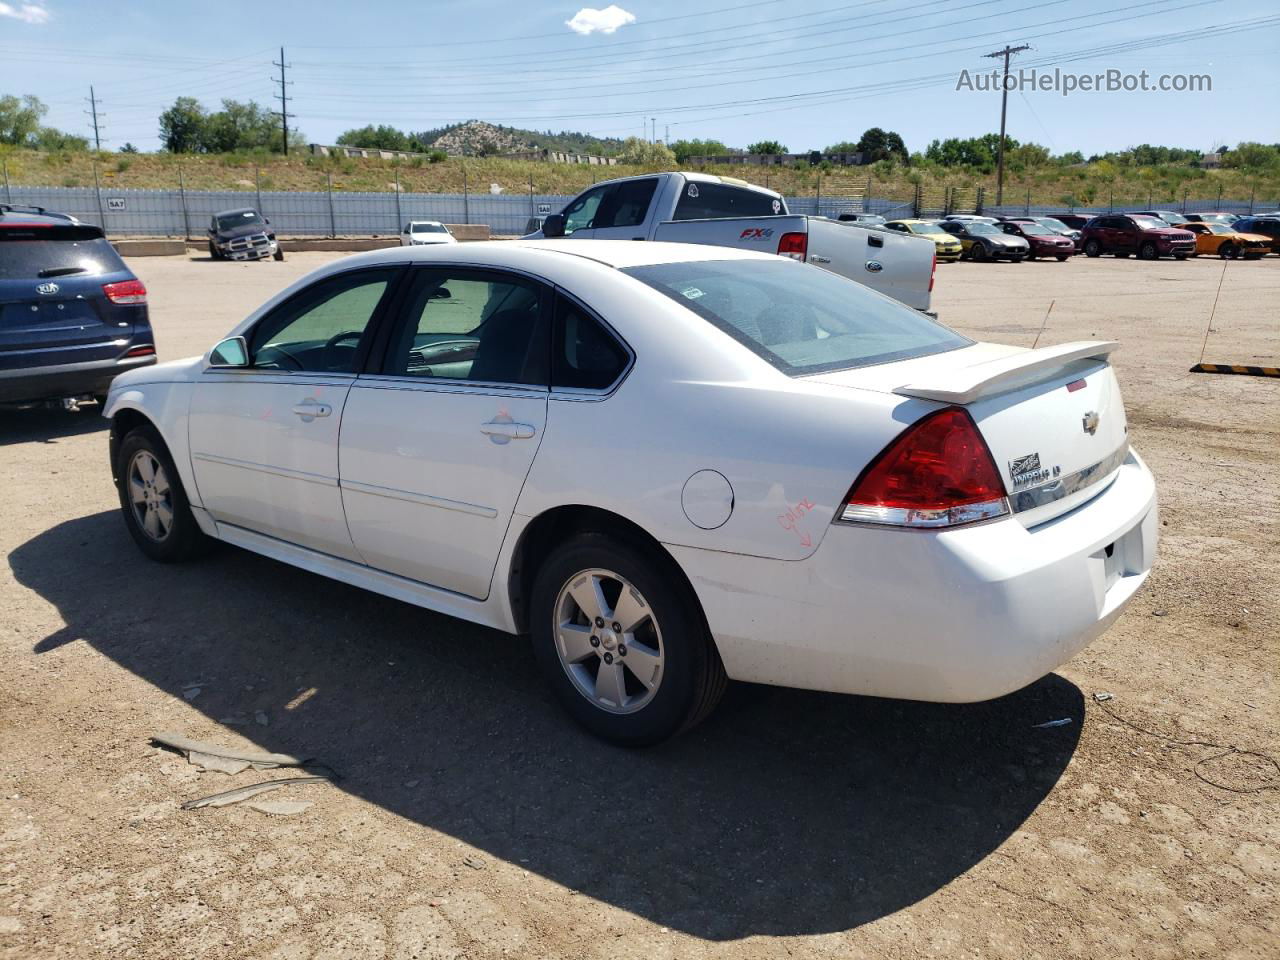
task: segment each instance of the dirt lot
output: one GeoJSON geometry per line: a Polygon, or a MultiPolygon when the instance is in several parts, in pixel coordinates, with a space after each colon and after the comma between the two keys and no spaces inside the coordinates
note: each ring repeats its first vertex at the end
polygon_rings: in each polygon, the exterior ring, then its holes
{"type": "MultiPolygon", "coordinates": [[[[120,523],[107,467],[105,423],[90,413],[0,413],[0,834],[0,957],[276,958],[699,957],[1280,957],[1280,776],[1272,762],[1228,748],[1280,755],[1276,680],[1280,666],[1280,380],[1191,375],[1224,266],[1219,262],[1080,261],[940,267],[936,302],[945,320],[971,335],[1029,345],[1054,299],[1043,342],[1114,337],[1135,442],[1160,480],[1163,552],[1148,585],[1110,633],[1053,675],[1000,702],[939,707],[737,685],[708,724],[650,752],[621,752],[590,739],[560,715],[520,642],[230,549],[188,567],[144,562],[120,523]],[[250,748],[316,755],[346,776],[339,785],[296,788],[290,798],[315,800],[306,812],[278,817],[241,806],[181,811],[181,801],[281,774],[202,772],[147,740],[164,729],[250,748]]],[[[201,351],[271,292],[332,256],[301,253],[284,263],[226,264],[176,258],[132,261],[149,288],[162,359],[201,351]]],[[[1280,259],[1228,265],[1205,359],[1256,364],[1280,360],[1280,259]]]]}

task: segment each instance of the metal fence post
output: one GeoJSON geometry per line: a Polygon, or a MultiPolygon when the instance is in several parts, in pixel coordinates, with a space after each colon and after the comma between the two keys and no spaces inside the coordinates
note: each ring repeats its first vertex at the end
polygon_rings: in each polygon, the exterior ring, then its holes
{"type": "Polygon", "coordinates": [[[1026,193],[1026,198],[1024,206],[1024,215],[1029,216],[1030,210],[1031,189],[1028,186],[1026,193]]]}
{"type": "Polygon", "coordinates": [[[330,226],[330,238],[336,238],[336,221],[334,209],[333,198],[332,176],[331,172],[326,172],[327,184],[327,191],[330,226]]]}
{"type": "Polygon", "coordinates": [[[401,186],[400,181],[399,166],[397,165],[395,169],[395,178],[396,218],[397,222],[395,226],[397,234],[402,229],[403,219],[401,204],[401,186]]]}
{"type": "Polygon", "coordinates": [[[469,213],[469,196],[467,176],[466,170],[464,165],[463,172],[463,189],[464,211],[464,224],[470,224],[469,213]]]}
{"type": "MultiPolygon", "coordinates": [[[[1250,198],[1249,205],[1249,212],[1251,216],[1254,212],[1254,208],[1255,196],[1256,188],[1251,188],[1250,198]]],[[[6,178],[6,187],[7,185],[7,176],[6,178]]]]}
{"type": "Polygon", "coordinates": [[[182,166],[178,164],[178,172],[180,192],[180,198],[184,229],[184,240],[190,240],[190,232],[188,210],[185,193],[185,186],[182,166]]]}
{"type": "Polygon", "coordinates": [[[91,163],[95,184],[95,191],[97,203],[101,226],[105,236],[107,233],[107,225],[102,202],[96,159],[91,163]]]}
{"type": "Polygon", "coordinates": [[[820,217],[821,193],[821,183],[822,175],[820,171],[817,175],[815,193],[815,215],[820,217]]]}
{"type": "Polygon", "coordinates": [[[1109,194],[1109,212],[1114,212],[1114,188],[1112,187],[1109,194]]]}
{"type": "Polygon", "coordinates": [[[256,209],[260,215],[265,216],[262,204],[260,177],[260,165],[255,164],[255,179],[256,209]]]}
{"type": "Polygon", "coordinates": [[[532,173],[529,177],[529,202],[530,206],[529,213],[530,220],[536,216],[536,213],[534,197],[534,186],[532,173]]]}
{"type": "Polygon", "coordinates": [[[1187,202],[1188,190],[1184,187],[1184,193],[1181,212],[1185,214],[1187,206],[1187,202]]]}
{"type": "Polygon", "coordinates": [[[4,183],[5,187],[6,203],[12,203],[10,182],[7,161],[1,164],[3,167],[4,183]]]}
{"type": "MultiPolygon", "coordinates": [[[[976,192],[975,201],[975,213],[979,215],[983,213],[985,198],[985,187],[979,186],[976,192]]],[[[999,197],[999,191],[997,195],[999,197]]]]}
{"type": "Polygon", "coordinates": [[[917,219],[921,217],[922,196],[922,188],[921,183],[917,182],[914,186],[913,207],[913,218],[917,219]]]}

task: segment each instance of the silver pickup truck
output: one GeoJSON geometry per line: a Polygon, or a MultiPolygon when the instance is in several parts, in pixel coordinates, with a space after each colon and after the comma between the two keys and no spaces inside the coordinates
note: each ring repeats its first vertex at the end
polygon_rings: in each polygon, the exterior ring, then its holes
{"type": "Polygon", "coordinates": [[[697,173],[664,173],[611,180],[594,186],[577,196],[559,213],[548,216],[534,237],[560,237],[644,240],[693,243],[769,251],[808,262],[864,284],[921,311],[929,311],[935,266],[934,245],[930,240],[813,216],[789,214],[780,194],[736,179],[697,173]]]}

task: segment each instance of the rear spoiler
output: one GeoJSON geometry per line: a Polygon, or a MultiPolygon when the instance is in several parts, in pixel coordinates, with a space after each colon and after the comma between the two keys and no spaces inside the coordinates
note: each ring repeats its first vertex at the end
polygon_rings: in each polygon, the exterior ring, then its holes
{"type": "Polygon", "coordinates": [[[892,392],[896,394],[956,404],[968,404],[981,397],[998,393],[1047,378],[1050,372],[1060,369],[1071,361],[1086,359],[1104,360],[1120,346],[1115,341],[1079,341],[1036,349],[980,363],[931,376],[926,380],[897,387],[892,392]]]}

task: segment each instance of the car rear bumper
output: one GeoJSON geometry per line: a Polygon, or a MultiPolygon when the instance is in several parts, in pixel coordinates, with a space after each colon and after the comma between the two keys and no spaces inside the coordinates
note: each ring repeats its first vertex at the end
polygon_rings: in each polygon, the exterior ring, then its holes
{"type": "Polygon", "coordinates": [[[996,698],[1033,682],[1066,661],[1109,627],[1146,579],[1156,554],[1158,523],[1154,480],[1142,460],[1132,453],[1105,491],[1068,513],[1028,530],[1016,517],[943,532],[905,531],[833,523],[815,554],[803,561],[784,562],[671,546],[698,595],[729,675],[735,679],[836,692],[943,702],[970,702],[996,698]]]}
{"type": "Polygon", "coordinates": [[[156,363],[156,355],[147,356],[123,359],[101,360],[8,370],[0,369],[0,403],[13,403],[38,401],[90,394],[105,395],[111,382],[119,373],[156,363]]]}

